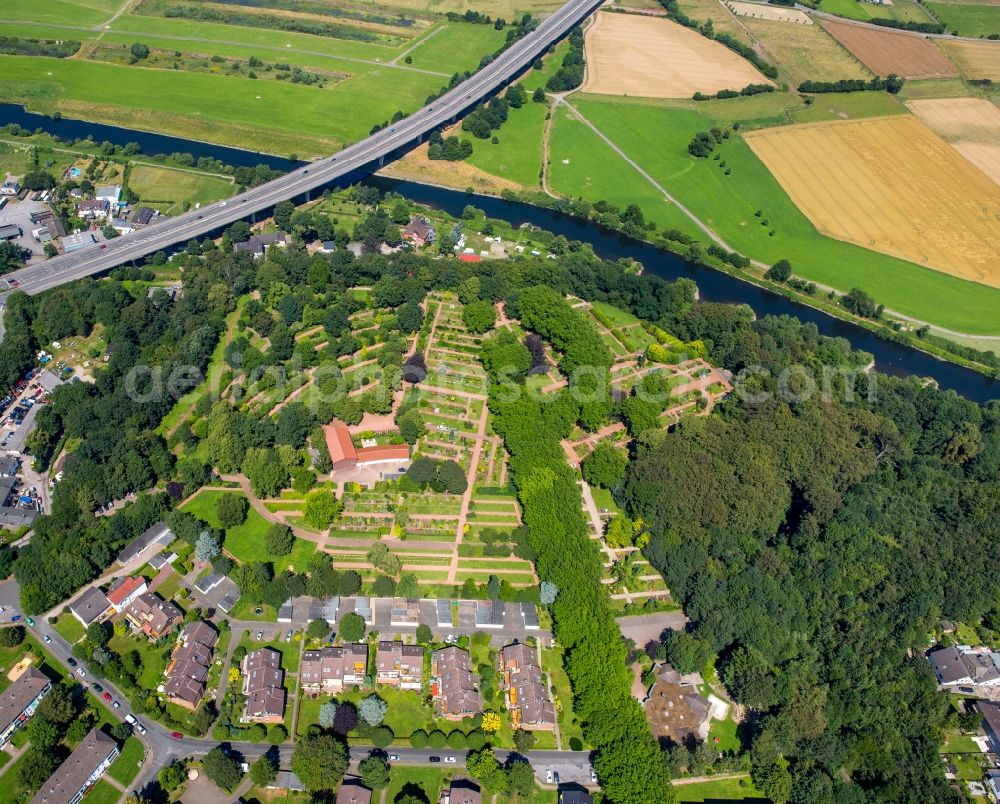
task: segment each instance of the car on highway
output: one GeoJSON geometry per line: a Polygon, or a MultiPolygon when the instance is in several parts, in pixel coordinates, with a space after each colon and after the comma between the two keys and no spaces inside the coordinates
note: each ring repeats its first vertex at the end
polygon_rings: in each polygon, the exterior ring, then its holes
{"type": "Polygon", "coordinates": [[[50,644],[52,640],[50,636],[48,635],[43,635],[43,640],[46,644],[50,644]]]}
{"type": "Polygon", "coordinates": [[[445,756],[444,758],[444,762],[447,763],[451,764],[452,763],[456,763],[456,757],[454,756],[445,756]]]}
{"type": "Polygon", "coordinates": [[[35,625],[35,621],[30,617],[26,617],[25,620],[26,624],[30,627],[34,627],[35,625]]]}
{"type": "Polygon", "coordinates": [[[19,281],[16,279],[8,279],[7,281],[8,285],[12,288],[17,288],[19,285],[19,281]]]}
{"type": "Polygon", "coordinates": [[[107,247],[107,243],[103,243],[98,247],[101,249],[106,249],[107,247]]]}
{"type": "Polygon", "coordinates": [[[170,735],[173,739],[178,740],[183,740],[183,735],[179,732],[175,731],[170,734],[170,735]]]}
{"type": "Polygon", "coordinates": [[[430,763],[440,763],[442,759],[438,756],[431,756],[428,758],[430,763]]]}
{"type": "Polygon", "coordinates": [[[102,698],[110,703],[113,700],[111,694],[107,692],[104,692],[102,698]]]}

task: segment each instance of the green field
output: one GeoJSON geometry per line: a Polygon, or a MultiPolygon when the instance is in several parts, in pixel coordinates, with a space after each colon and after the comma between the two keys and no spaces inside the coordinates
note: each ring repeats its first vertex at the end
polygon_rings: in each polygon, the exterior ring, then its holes
{"type": "Polygon", "coordinates": [[[186,201],[192,207],[198,204],[205,205],[228,197],[236,191],[236,187],[231,180],[189,171],[145,165],[134,165],[129,177],[129,187],[139,194],[143,205],[155,207],[165,214],[178,214],[183,211],[183,205],[186,201]]]}
{"type": "Polygon", "coordinates": [[[3,6],[4,18],[13,21],[34,21],[46,23],[61,23],[79,26],[95,26],[109,19],[121,5],[121,0],[54,0],[44,3],[38,3],[31,0],[5,0],[3,6]]]}
{"type": "Polygon", "coordinates": [[[410,66],[431,71],[460,72],[477,69],[481,59],[485,54],[491,53],[503,45],[506,33],[494,29],[493,25],[479,25],[449,22],[424,35],[419,43],[409,51],[410,66]]]}
{"type": "Polygon", "coordinates": [[[995,5],[980,5],[960,3],[927,2],[927,7],[946,25],[947,29],[964,36],[987,36],[991,34],[1000,34],[1000,9],[995,5]]]}
{"type": "Polygon", "coordinates": [[[915,0],[896,0],[890,5],[876,4],[859,0],[822,0],[817,6],[824,12],[862,21],[878,18],[927,22],[932,21],[930,17],[915,0]]]}
{"type": "Polygon", "coordinates": [[[470,139],[473,145],[474,151],[468,162],[491,174],[532,187],[538,186],[542,164],[542,143],[547,105],[529,101],[519,109],[510,109],[508,120],[496,133],[499,144],[492,144],[491,140],[470,139]]]}
{"type": "Polygon", "coordinates": [[[399,797],[404,788],[411,785],[420,787],[429,802],[437,802],[441,788],[450,782],[452,775],[451,771],[445,769],[404,767],[392,768],[390,785],[387,790],[386,802],[393,802],[399,797]]]}
{"type": "Polygon", "coordinates": [[[115,804],[121,796],[121,792],[104,779],[99,779],[86,795],[87,804],[115,804]]]}
{"type": "Polygon", "coordinates": [[[139,766],[144,756],[143,746],[139,739],[132,736],[122,745],[120,755],[107,771],[108,775],[116,781],[127,787],[138,773],[139,766]]]}
{"type": "MultiPolygon", "coordinates": [[[[693,134],[717,123],[700,112],[623,104],[586,98],[574,101],[576,107],[664,187],[737,250],[768,263],[789,258],[797,275],[842,289],[863,288],[881,303],[914,317],[957,330],[978,334],[995,333],[1000,319],[1000,292],[819,235],[741,138],[733,135],[718,149],[723,159],[693,159],[685,150],[693,134]],[[733,172],[725,176],[721,161],[733,172]]],[[[603,197],[618,205],[634,200],[653,211],[646,216],[663,226],[673,216],[676,227],[697,235],[693,225],[665,203],[640,175],[621,161],[603,158],[609,148],[578,122],[566,119],[565,113],[557,119],[553,147],[552,174],[554,187],[570,195],[584,194],[593,201],[603,197]],[[574,169],[574,164],[586,165],[586,170],[574,169]],[[568,156],[570,165],[559,162],[568,156]]]]}
{"type": "Polygon", "coordinates": [[[678,802],[682,804],[698,804],[709,801],[729,801],[748,800],[761,802],[766,801],[755,789],[749,777],[737,779],[724,779],[688,784],[675,785],[675,790],[678,802]]]}
{"type": "Polygon", "coordinates": [[[54,626],[56,630],[68,643],[73,644],[81,639],[85,634],[85,628],[73,614],[66,613],[59,616],[54,626]]]}
{"type": "MultiPolygon", "coordinates": [[[[316,543],[297,539],[290,555],[278,557],[271,556],[265,549],[265,534],[271,524],[251,508],[244,523],[227,530],[224,545],[225,549],[241,562],[256,561],[273,563],[275,571],[279,572],[293,566],[299,571],[303,571],[307,565],[310,557],[316,550],[316,543]]],[[[220,527],[215,508],[215,502],[220,495],[240,492],[206,491],[193,498],[184,509],[213,527],[220,527]]]]}
{"type": "Polygon", "coordinates": [[[114,636],[109,643],[110,647],[118,653],[123,654],[135,649],[141,657],[142,671],[138,680],[141,687],[148,690],[155,690],[158,684],[164,681],[163,672],[168,662],[169,653],[173,646],[158,646],[154,643],[150,643],[140,631],[139,637],[127,636],[114,636]]]}

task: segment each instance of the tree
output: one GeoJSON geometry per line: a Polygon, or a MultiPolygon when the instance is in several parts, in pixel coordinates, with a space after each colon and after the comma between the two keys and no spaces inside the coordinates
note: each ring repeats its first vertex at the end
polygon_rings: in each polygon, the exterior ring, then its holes
{"type": "Polygon", "coordinates": [[[597,447],[584,458],[581,464],[582,474],[587,483],[606,489],[614,489],[622,479],[628,462],[625,454],[609,442],[601,441],[597,447]]]}
{"type": "Polygon", "coordinates": [[[217,746],[206,754],[202,761],[202,768],[206,775],[220,788],[227,791],[233,791],[242,779],[242,773],[239,762],[221,746],[217,746]]]}
{"type": "Polygon", "coordinates": [[[289,201],[285,200],[278,203],[275,207],[273,213],[275,225],[284,232],[291,232],[291,218],[295,211],[294,205],[289,201]]]}
{"type": "Polygon", "coordinates": [[[221,547],[218,537],[211,531],[206,529],[202,531],[198,537],[195,547],[195,555],[198,560],[203,561],[210,561],[221,553],[221,547]]]}
{"type": "Polygon", "coordinates": [[[295,543],[295,537],[289,526],[279,523],[273,523],[265,533],[265,549],[270,556],[277,557],[287,555],[291,553],[295,543]]]}
{"type": "Polygon", "coordinates": [[[268,729],[267,736],[267,741],[275,746],[285,742],[288,737],[288,732],[283,724],[274,724],[268,729]]]}
{"type": "Polygon", "coordinates": [[[36,710],[36,714],[62,726],[69,724],[77,716],[77,706],[74,702],[72,691],[64,685],[55,685],[43,698],[36,710]]]}
{"type": "Polygon", "coordinates": [[[535,745],[536,739],[533,732],[523,729],[516,729],[513,734],[513,739],[516,750],[522,753],[529,751],[535,745]]]}
{"type": "Polygon", "coordinates": [[[397,422],[401,436],[407,444],[414,445],[420,437],[425,431],[425,423],[418,408],[414,407],[398,417],[397,422]]]}
{"type": "Polygon", "coordinates": [[[304,511],[304,517],[307,523],[318,528],[324,529],[330,526],[343,509],[343,503],[337,499],[333,491],[328,489],[317,489],[307,495],[304,511]]]}
{"type": "Polygon", "coordinates": [[[360,761],[358,768],[360,777],[364,785],[370,789],[375,790],[380,790],[388,786],[390,781],[389,766],[383,757],[374,754],[360,761]]]}
{"type": "MultiPolygon", "coordinates": [[[[526,798],[530,797],[534,791],[534,770],[528,761],[508,759],[506,767],[507,777],[507,786],[506,791],[508,796],[526,798]]],[[[515,737],[520,733],[526,733],[520,730],[515,733],[515,737]]]]}
{"type": "Polygon", "coordinates": [[[483,712],[480,727],[485,732],[490,733],[494,733],[498,731],[502,728],[502,721],[499,713],[491,710],[487,710],[483,712]]]}
{"type": "Polygon", "coordinates": [[[532,101],[536,103],[546,103],[547,99],[546,94],[543,88],[539,85],[534,91],[532,95],[532,101]]]}
{"type": "Polygon", "coordinates": [[[24,641],[25,635],[25,629],[21,626],[14,625],[0,629],[0,647],[11,648],[18,646],[24,641]]]}
{"type": "Polygon", "coordinates": [[[346,750],[344,743],[330,734],[321,732],[308,732],[296,745],[292,754],[292,770],[309,791],[334,790],[338,786],[348,766],[346,750]]]}
{"type": "Polygon", "coordinates": [[[308,625],[306,633],[309,638],[316,639],[324,639],[330,632],[330,628],[327,620],[322,618],[318,618],[311,621],[308,625]]]}
{"type": "Polygon", "coordinates": [[[477,334],[482,334],[493,328],[496,322],[497,314],[494,305],[489,300],[478,300],[464,306],[462,319],[470,331],[477,334]]]}
{"type": "Polygon", "coordinates": [[[417,626],[415,637],[418,642],[424,644],[428,644],[433,640],[433,635],[430,627],[422,623],[417,626]]]}
{"type": "Polygon", "coordinates": [[[400,306],[396,311],[397,323],[402,333],[411,334],[420,330],[423,323],[424,313],[420,305],[415,302],[409,301],[400,306]]]}
{"type": "Polygon", "coordinates": [[[358,642],[363,639],[365,631],[365,622],[362,616],[354,612],[349,612],[342,617],[339,624],[339,637],[346,642],[358,642]]]}
{"type": "Polygon", "coordinates": [[[251,765],[250,772],[250,777],[255,785],[261,787],[265,786],[276,779],[278,767],[276,762],[269,752],[262,755],[251,765]]]}
{"type": "Polygon", "coordinates": [[[361,699],[357,708],[359,717],[371,726],[377,726],[381,724],[383,720],[388,707],[387,703],[378,696],[374,694],[370,694],[361,699]]]}
{"type": "Polygon", "coordinates": [[[421,729],[418,729],[411,733],[409,740],[412,747],[418,749],[426,747],[428,743],[428,736],[427,732],[421,729]]]}
{"type": "Polygon", "coordinates": [[[329,701],[320,706],[319,717],[319,722],[322,727],[326,729],[332,729],[336,722],[336,717],[337,705],[335,701],[329,701]]]}
{"type": "Polygon", "coordinates": [[[781,259],[772,265],[765,273],[765,278],[778,282],[786,282],[791,277],[792,271],[790,262],[786,259],[781,259]]]}
{"type": "Polygon", "coordinates": [[[59,742],[61,735],[58,725],[49,720],[43,716],[35,716],[28,722],[27,731],[32,746],[41,750],[49,750],[59,742]]]}
{"type": "Polygon", "coordinates": [[[226,493],[218,497],[215,504],[216,514],[222,527],[228,529],[241,524],[245,521],[249,508],[249,503],[244,495],[226,493]]]}
{"type": "Polygon", "coordinates": [[[408,599],[415,599],[420,597],[420,586],[416,575],[412,572],[407,572],[402,574],[396,589],[398,596],[408,599]]]}
{"type": "Polygon", "coordinates": [[[465,472],[459,464],[452,460],[446,460],[439,463],[437,469],[437,481],[443,487],[445,491],[451,494],[464,494],[468,487],[468,484],[465,472]]]}
{"type": "Polygon", "coordinates": [[[41,749],[32,744],[17,763],[17,783],[20,788],[29,792],[38,790],[54,772],[58,763],[58,758],[55,752],[41,749]]]}
{"type": "Polygon", "coordinates": [[[174,761],[164,767],[157,773],[157,780],[165,792],[169,793],[181,786],[185,781],[187,777],[185,766],[181,761],[174,761]]]}
{"type": "Polygon", "coordinates": [[[383,542],[380,541],[375,543],[369,551],[367,557],[370,563],[377,569],[391,576],[397,575],[402,567],[402,562],[400,558],[391,552],[383,542]]]}
{"type": "Polygon", "coordinates": [[[146,59],[149,55],[150,51],[149,47],[142,43],[135,43],[131,45],[130,50],[131,56],[137,61],[146,59]]]}
{"type": "Polygon", "coordinates": [[[491,793],[497,793],[506,789],[508,780],[507,774],[496,758],[492,749],[487,748],[479,751],[470,752],[467,758],[467,770],[470,776],[479,781],[484,790],[491,793]]]}

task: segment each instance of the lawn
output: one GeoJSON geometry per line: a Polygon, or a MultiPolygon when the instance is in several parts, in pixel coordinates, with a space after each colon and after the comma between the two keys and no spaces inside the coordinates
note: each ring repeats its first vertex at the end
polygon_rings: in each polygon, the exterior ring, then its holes
{"type": "MultiPolygon", "coordinates": [[[[265,549],[265,535],[271,524],[251,507],[244,523],[227,530],[223,547],[241,562],[255,561],[273,562],[275,571],[279,572],[292,566],[301,571],[307,566],[310,556],[316,551],[316,543],[297,539],[290,555],[278,557],[271,556],[265,549]]],[[[241,493],[236,491],[205,491],[193,498],[183,509],[215,528],[221,527],[215,510],[215,503],[219,495],[241,493]]]]}
{"type": "MultiPolygon", "coordinates": [[[[281,666],[287,675],[298,671],[301,651],[301,641],[296,641],[293,636],[293,641],[285,641],[283,636],[270,642],[255,640],[252,633],[241,638],[240,644],[244,646],[248,652],[262,648],[271,648],[281,655],[281,666]]],[[[287,679],[285,685],[291,693],[295,684],[290,684],[287,679]]]]}
{"type": "Polygon", "coordinates": [[[496,50],[504,44],[506,32],[496,31],[492,25],[481,25],[456,22],[446,22],[436,29],[424,34],[421,40],[408,54],[412,67],[441,72],[460,72],[476,70],[483,56],[496,50]]]}
{"type": "MultiPolygon", "coordinates": [[[[56,24],[66,24],[78,26],[87,25],[96,25],[109,19],[121,4],[118,0],[85,0],[85,2],[74,2],[70,0],[54,0],[44,3],[38,3],[31,0],[4,0],[4,17],[11,20],[38,22],[56,24]]],[[[82,31],[74,38],[82,38],[82,31]]],[[[22,27],[22,35],[33,35],[25,33],[22,27]]]]}
{"type": "Polygon", "coordinates": [[[13,804],[20,801],[27,800],[23,794],[20,787],[17,783],[17,775],[20,767],[24,761],[26,755],[22,754],[20,758],[12,764],[5,765],[3,769],[3,773],[0,777],[0,804],[13,804]]]}
{"type": "Polygon", "coordinates": [[[708,801],[733,800],[750,800],[765,801],[764,797],[755,789],[749,777],[745,777],[737,779],[724,779],[688,784],[675,785],[678,802],[696,804],[708,801]]]}
{"type": "Polygon", "coordinates": [[[490,139],[482,140],[464,134],[472,143],[474,151],[467,161],[488,173],[532,187],[539,185],[542,162],[542,143],[547,105],[535,103],[529,100],[519,109],[511,109],[507,121],[495,134],[499,140],[499,144],[493,144],[490,139]]]}
{"type": "Polygon", "coordinates": [[[519,797],[515,798],[511,798],[503,794],[499,794],[495,799],[496,804],[555,804],[558,800],[558,793],[554,790],[547,790],[543,789],[536,784],[531,795],[526,798],[519,797]]]}
{"type": "Polygon", "coordinates": [[[119,637],[115,636],[110,640],[109,646],[120,655],[135,649],[139,653],[142,666],[142,672],[139,678],[140,685],[146,690],[155,690],[158,684],[164,683],[163,672],[166,666],[172,645],[168,644],[159,646],[146,640],[143,634],[138,637],[132,636],[119,637]]]}
{"type": "MultiPolygon", "coordinates": [[[[860,286],[881,303],[912,316],[958,330],[982,334],[996,332],[1000,318],[999,291],[820,235],[739,136],[731,136],[718,150],[732,173],[727,177],[714,159],[695,160],[685,149],[692,136],[716,122],[695,111],[648,107],[587,99],[574,102],[581,112],[649,173],[739,251],[768,263],[789,258],[797,275],[846,290],[860,286]]],[[[606,160],[607,168],[595,168],[596,156],[605,154],[607,146],[590,138],[590,145],[579,142],[581,123],[568,122],[561,116],[556,124],[552,178],[559,189],[574,196],[583,192],[594,201],[601,196],[598,186],[584,187],[569,169],[556,161],[570,145],[576,157],[593,176],[606,171],[605,184],[616,189],[612,202],[635,198],[642,206],[652,187],[630,167],[623,170],[621,160],[606,160]]],[[[667,208],[662,200],[653,202],[653,221],[667,208]]],[[[679,228],[692,232],[690,221],[679,228]]]]}
{"type": "Polygon", "coordinates": [[[887,18],[899,20],[909,20],[927,22],[933,21],[915,0],[896,0],[891,4],[876,4],[865,2],[861,0],[822,0],[821,8],[824,12],[863,21],[875,18],[887,18]]]}
{"type": "Polygon", "coordinates": [[[389,119],[398,109],[409,113],[420,107],[428,94],[438,90],[445,81],[440,77],[411,71],[383,69],[364,72],[326,89],[281,81],[263,81],[193,72],[147,69],[87,61],[1,56],[0,71],[4,78],[0,93],[4,100],[23,101],[37,111],[51,112],[57,107],[66,115],[166,133],[281,153],[327,153],[343,144],[366,138],[373,123],[389,119]],[[112,95],[106,89],[115,86],[112,95]]]}
{"type": "Polygon", "coordinates": [[[386,792],[385,801],[394,802],[405,788],[414,785],[420,787],[424,795],[417,794],[418,798],[432,802],[438,801],[440,789],[451,781],[452,772],[443,768],[424,768],[399,766],[392,769],[390,785],[386,792]]]}
{"type": "Polygon", "coordinates": [[[104,779],[100,779],[86,794],[86,801],[90,804],[115,804],[121,796],[121,792],[104,779]]]}
{"type": "Polygon", "coordinates": [[[192,207],[199,204],[205,205],[232,195],[236,189],[235,184],[230,180],[189,171],[145,165],[134,165],[129,178],[129,187],[139,194],[144,205],[155,207],[165,214],[178,214],[184,211],[185,201],[192,207]]]}
{"type": "Polygon", "coordinates": [[[1000,33],[1000,12],[996,5],[980,5],[960,3],[927,2],[927,6],[946,26],[949,31],[954,31],[961,35],[968,36],[985,36],[1000,33]]]}
{"type": "Polygon", "coordinates": [[[948,734],[945,742],[940,749],[942,754],[973,754],[980,753],[980,748],[974,741],[972,736],[966,735],[957,732],[953,732],[948,734]]]}
{"type": "Polygon", "coordinates": [[[55,630],[71,645],[75,643],[85,635],[85,628],[73,614],[67,612],[59,616],[54,626],[55,630]]]}
{"type": "Polygon", "coordinates": [[[584,743],[582,727],[576,719],[572,709],[572,689],[567,675],[562,663],[562,652],[558,649],[542,648],[542,670],[549,675],[550,687],[555,686],[557,700],[553,702],[556,707],[559,724],[560,733],[564,749],[579,750],[574,747],[577,742],[583,747],[584,743]]]}
{"type": "Polygon", "coordinates": [[[108,775],[123,786],[127,787],[137,774],[144,755],[143,745],[138,738],[131,736],[122,746],[120,755],[107,771],[108,775]]]}

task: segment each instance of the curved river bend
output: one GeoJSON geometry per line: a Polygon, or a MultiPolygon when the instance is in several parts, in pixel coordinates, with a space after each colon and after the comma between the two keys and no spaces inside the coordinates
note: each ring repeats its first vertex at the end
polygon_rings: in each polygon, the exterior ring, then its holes
{"type": "MultiPolygon", "coordinates": [[[[411,182],[375,177],[369,181],[383,189],[391,189],[418,203],[443,210],[459,218],[464,207],[471,203],[485,211],[488,216],[506,220],[517,226],[527,223],[571,239],[591,243],[596,254],[607,259],[632,258],[642,263],[646,271],[669,280],[685,276],[697,282],[701,300],[748,304],[758,316],[787,314],[815,324],[823,335],[846,338],[853,347],[873,354],[877,370],[896,376],[914,375],[933,378],[942,388],[951,389],[981,404],[1000,397],[1000,382],[956,364],[939,359],[918,350],[880,338],[864,328],[836,318],[716,270],[690,264],[679,257],[589,222],[532,205],[411,182]]],[[[90,138],[122,145],[136,141],[144,154],[190,153],[196,158],[209,157],[237,167],[264,164],[284,172],[300,164],[280,157],[147,132],[66,119],[55,120],[46,116],[27,112],[20,106],[0,103],[0,125],[16,123],[32,131],[39,129],[67,140],[90,138]]]]}

